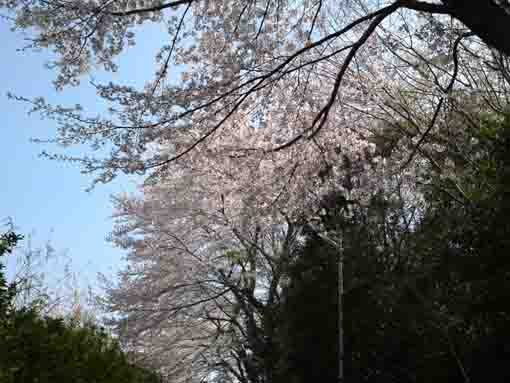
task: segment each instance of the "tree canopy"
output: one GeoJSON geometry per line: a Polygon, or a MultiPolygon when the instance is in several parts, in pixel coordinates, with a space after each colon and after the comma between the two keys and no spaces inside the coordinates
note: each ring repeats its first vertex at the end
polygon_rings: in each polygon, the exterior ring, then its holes
{"type": "Polygon", "coordinates": [[[0,0],[0,9],[15,29],[31,33],[27,49],[51,49],[55,89],[80,86],[98,68],[113,73],[123,66],[121,53],[140,42],[136,33],[151,22],[163,26],[167,34],[142,87],[126,85],[125,79],[91,83],[109,111],[99,115],[91,105],[52,105],[44,99],[9,95],[57,124],[55,142],[62,146],[90,144],[91,154],[80,158],[44,151],[46,157],[80,163],[84,172],[94,174],[94,184],[110,182],[120,173],[141,175],[140,195],[115,195],[115,224],[110,240],[127,251],[127,264],[117,283],[105,283],[104,309],[113,314],[110,322],[124,350],[143,356],[173,383],[193,381],[262,383],[288,378],[300,383],[320,376],[333,380],[332,359],[345,361],[345,381],[373,382],[478,381],[487,373],[479,361],[486,361],[502,382],[506,380],[507,332],[508,159],[509,41],[504,37],[510,11],[507,1],[413,0],[171,0],[167,1],[55,0],[0,0]],[[345,354],[325,351],[335,343],[334,331],[345,335],[345,354]],[[345,316],[341,324],[332,312],[327,318],[313,317],[311,310],[324,315],[334,309],[345,316]],[[332,294],[345,285],[342,305],[332,294]],[[313,367],[303,365],[313,352],[313,367]],[[345,266],[343,277],[335,265],[345,266]],[[314,338],[314,348],[304,345],[314,338]]]}

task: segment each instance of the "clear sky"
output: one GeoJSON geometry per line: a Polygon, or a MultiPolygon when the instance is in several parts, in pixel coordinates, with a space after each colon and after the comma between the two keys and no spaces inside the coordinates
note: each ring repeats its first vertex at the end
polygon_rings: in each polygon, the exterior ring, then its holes
{"type": "MultiPolygon", "coordinates": [[[[54,122],[40,119],[38,115],[27,115],[28,106],[8,99],[5,94],[9,91],[26,97],[43,96],[49,101],[74,104],[79,102],[95,115],[99,110],[94,91],[85,78],[81,87],[58,93],[50,86],[54,74],[43,66],[50,56],[45,52],[20,52],[16,50],[25,45],[23,34],[11,32],[5,21],[0,18],[0,111],[2,115],[0,133],[0,161],[1,167],[0,190],[0,221],[10,216],[21,234],[35,233],[35,244],[42,244],[49,239],[57,251],[67,250],[73,261],[73,268],[92,284],[98,271],[113,276],[121,266],[123,253],[106,242],[105,237],[112,229],[110,194],[134,189],[134,181],[122,177],[108,185],[98,185],[90,194],[85,191],[92,181],[91,175],[82,175],[76,165],[42,159],[37,156],[42,149],[63,151],[59,148],[30,142],[30,138],[53,138],[56,127],[54,122]]],[[[153,71],[154,55],[162,43],[163,35],[156,24],[147,28],[140,34],[138,44],[121,58],[123,66],[120,73],[115,75],[114,79],[140,85],[153,71]]],[[[74,155],[78,151],[85,153],[86,148],[72,150],[74,155]]],[[[109,78],[99,72],[94,78],[109,78]]]]}

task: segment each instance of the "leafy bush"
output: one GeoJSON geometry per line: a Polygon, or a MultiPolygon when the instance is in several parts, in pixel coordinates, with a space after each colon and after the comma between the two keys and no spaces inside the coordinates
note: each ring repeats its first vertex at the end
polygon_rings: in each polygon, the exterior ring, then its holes
{"type": "MultiPolygon", "coordinates": [[[[106,331],[91,324],[81,325],[72,321],[40,315],[36,306],[20,308],[14,308],[13,301],[16,291],[16,285],[7,283],[3,270],[3,265],[0,265],[0,345],[0,382],[5,383],[51,383],[156,383],[161,381],[160,377],[147,369],[133,364],[129,361],[117,342],[108,335],[106,331]]],[[[8,255],[21,237],[10,232],[0,236],[0,256],[8,255]]]]}

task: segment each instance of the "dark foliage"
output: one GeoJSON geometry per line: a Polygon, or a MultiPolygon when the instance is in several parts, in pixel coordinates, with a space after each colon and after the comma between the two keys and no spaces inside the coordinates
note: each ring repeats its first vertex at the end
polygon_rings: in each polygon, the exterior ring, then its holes
{"type": "MultiPolygon", "coordinates": [[[[479,382],[490,376],[491,382],[510,382],[510,345],[510,122],[508,118],[482,117],[480,125],[465,142],[457,142],[456,147],[465,152],[448,153],[455,161],[455,173],[447,177],[434,177],[424,191],[427,199],[426,207],[411,225],[407,219],[411,213],[399,198],[386,198],[382,195],[375,196],[369,206],[360,206],[339,195],[332,195],[324,200],[327,211],[324,222],[330,234],[342,239],[342,253],[344,261],[344,302],[345,382],[437,382],[479,382]]],[[[298,254],[289,274],[289,285],[285,291],[281,310],[282,382],[337,381],[338,356],[337,287],[337,264],[339,249],[334,248],[312,233],[298,254]]]]}
{"type": "Polygon", "coordinates": [[[289,284],[282,293],[283,299],[280,310],[280,341],[282,350],[278,381],[293,383],[321,381],[325,383],[337,381],[338,369],[338,328],[337,319],[338,306],[337,283],[337,254],[331,247],[324,243],[317,236],[311,235],[305,244],[296,255],[296,259],[289,271],[289,284]]]}
{"type": "MultiPolygon", "coordinates": [[[[16,285],[7,283],[2,268],[0,270],[0,383],[69,383],[156,383],[161,381],[155,373],[130,363],[116,341],[111,338],[104,330],[91,325],[79,325],[60,318],[42,317],[34,307],[15,308],[12,301],[16,293],[16,285]]],[[[0,256],[9,254],[21,237],[9,231],[0,237],[0,256]]]]}

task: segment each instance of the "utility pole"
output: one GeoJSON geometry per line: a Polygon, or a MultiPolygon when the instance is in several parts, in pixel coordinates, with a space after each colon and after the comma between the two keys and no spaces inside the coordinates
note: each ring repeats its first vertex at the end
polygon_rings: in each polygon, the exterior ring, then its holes
{"type": "Polygon", "coordinates": [[[340,239],[339,247],[337,248],[338,252],[338,325],[339,337],[338,341],[339,349],[339,372],[338,383],[344,383],[344,348],[343,325],[343,295],[344,291],[343,270],[343,254],[342,239],[340,239]]]}

